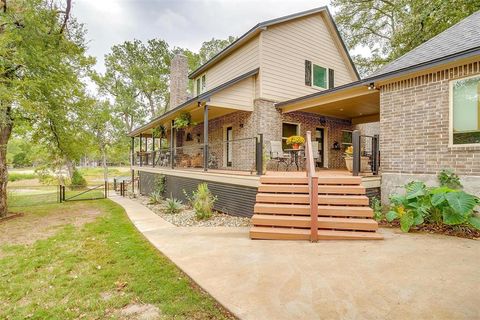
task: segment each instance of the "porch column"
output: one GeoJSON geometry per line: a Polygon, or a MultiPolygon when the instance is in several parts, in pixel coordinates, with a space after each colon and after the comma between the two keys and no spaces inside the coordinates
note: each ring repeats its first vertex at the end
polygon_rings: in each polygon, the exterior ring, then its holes
{"type": "Polygon", "coordinates": [[[360,135],[360,131],[358,130],[354,130],[352,134],[353,157],[353,165],[352,172],[354,176],[358,176],[360,172],[361,168],[361,154],[360,135]]]}
{"type": "Polygon", "coordinates": [[[142,134],[140,134],[139,137],[139,152],[140,166],[142,166],[143,160],[142,151],[143,153],[142,146],[142,134]]]}
{"type": "Polygon", "coordinates": [[[152,131],[152,167],[155,167],[155,139],[154,133],[152,131]]]}
{"type": "Polygon", "coordinates": [[[133,167],[135,164],[134,150],[135,146],[135,137],[131,137],[131,148],[130,152],[131,154],[130,156],[131,170],[133,170],[133,167]]]}
{"type": "Polygon", "coordinates": [[[171,129],[170,146],[170,161],[171,167],[173,170],[174,166],[174,135],[175,131],[174,126],[174,120],[172,120],[171,123],[171,129]]]}
{"type": "Polygon", "coordinates": [[[208,135],[208,105],[205,105],[204,108],[204,147],[203,151],[204,165],[204,171],[207,171],[208,169],[208,154],[209,156],[208,147],[208,142],[209,144],[208,135]]]}

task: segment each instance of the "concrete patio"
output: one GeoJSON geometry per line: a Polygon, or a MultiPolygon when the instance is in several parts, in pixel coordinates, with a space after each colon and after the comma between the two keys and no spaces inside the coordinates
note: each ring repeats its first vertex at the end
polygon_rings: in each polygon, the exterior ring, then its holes
{"type": "Polygon", "coordinates": [[[382,241],[322,241],[318,243],[299,241],[253,241],[248,239],[248,228],[221,228],[195,227],[181,228],[171,225],[137,202],[121,197],[111,198],[124,207],[133,223],[155,247],[168,257],[200,286],[240,319],[480,319],[480,245],[478,241],[431,234],[402,234],[399,230],[387,229],[380,230],[386,239],[382,241]]]}

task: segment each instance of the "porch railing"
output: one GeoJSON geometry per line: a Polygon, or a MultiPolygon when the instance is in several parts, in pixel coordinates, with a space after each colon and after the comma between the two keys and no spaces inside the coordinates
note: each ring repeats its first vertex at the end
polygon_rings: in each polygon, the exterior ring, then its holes
{"type": "Polygon", "coordinates": [[[306,161],[306,174],[308,181],[310,209],[311,224],[310,229],[310,239],[313,243],[318,241],[318,176],[316,175],[314,158],[313,153],[311,137],[311,132],[307,130],[306,135],[305,153],[306,161]]]}
{"type": "Polygon", "coordinates": [[[198,143],[171,148],[166,148],[153,151],[137,151],[133,153],[132,158],[133,164],[137,166],[163,167],[174,168],[198,168],[207,171],[210,169],[233,171],[243,171],[261,175],[263,171],[263,134],[257,135],[259,136],[219,141],[214,141],[207,144],[202,143],[198,143]],[[208,150],[207,155],[207,159],[205,159],[205,148],[208,150]]]}
{"type": "Polygon", "coordinates": [[[364,164],[365,162],[369,162],[366,165],[373,175],[378,175],[380,167],[379,135],[361,135],[359,130],[355,130],[352,134],[353,157],[353,161],[352,172],[354,176],[358,176],[361,172],[365,171],[364,164]]]}

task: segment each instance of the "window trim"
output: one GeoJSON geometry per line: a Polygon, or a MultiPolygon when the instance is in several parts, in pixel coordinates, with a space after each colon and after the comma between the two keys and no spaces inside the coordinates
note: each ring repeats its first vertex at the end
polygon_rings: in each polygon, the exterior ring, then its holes
{"type": "Polygon", "coordinates": [[[473,78],[480,78],[480,74],[475,74],[477,75],[474,75],[463,77],[456,78],[449,81],[449,138],[448,147],[451,148],[455,148],[476,147],[480,147],[480,143],[457,144],[453,144],[453,86],[455,82],[461,80],[465,80],[473,78]]]}
{"type": "Polygon", "coordinates": [[[329,86],[329,68],[323,66],[319,64],[312,62],[311,65],[311,87],[314,88],[322,90],[327,90],[329,86]],[[326,80],[325,82],[327,87],[326,88],[317,86],[314,83],[314,66],[316,65],[318,67],[324,68],[325,70],[326,80]]]}
{"type": "Polygon", "coordinates": [[[197,96],[207,91],[206,88],[207,84],[206,86],[207,81],[206,78],[206,73],[203,73],[195,79],[195,86],[196,96],[197,96]],[[197,86],[197,81],[200,84],[198,85],[197,86]],[[205,79],[205,81],[202,80],[205,79]]]}
{"type": "Polygon", "coordinates": [[[296,135],[300,135],[301,129],[301,123],[292,122],[286,121],[282,121],[282,138],[281,136],[282,145],[283,147],[283,142],[287,140],[285,139],[288,139],[288,137],[283,137],[283,124],[288,124],[295,125],[297,126],[296,135]]]}

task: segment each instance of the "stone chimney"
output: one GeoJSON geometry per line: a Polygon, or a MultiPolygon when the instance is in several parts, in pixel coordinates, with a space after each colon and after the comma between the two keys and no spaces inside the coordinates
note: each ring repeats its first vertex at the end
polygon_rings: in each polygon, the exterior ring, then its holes
{"type": "Polygon", "coordinates": [[[182,54],[177,54],[171,59],[170,74],[170,101],[168,109],[172,109],[183,103],[188,99],[187,95],[188,81],[188,64],[187,57],[182,54]]]}

